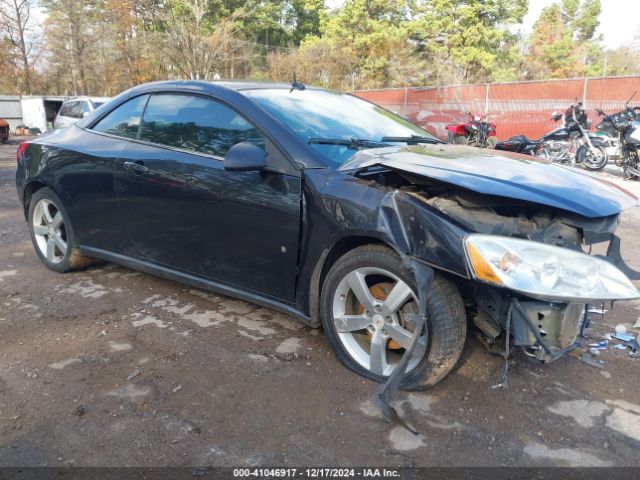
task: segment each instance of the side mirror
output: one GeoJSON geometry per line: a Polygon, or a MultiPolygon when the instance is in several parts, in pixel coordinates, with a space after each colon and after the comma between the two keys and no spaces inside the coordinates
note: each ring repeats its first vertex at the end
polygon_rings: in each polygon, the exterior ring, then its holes
{"type": "Polygon", "coordinates": [[[262,148],[254,144],[247,142],[242,142],[232,146],[225,155],[224,160],[224,169],[228,171],[246,172],[247,171],[262,171],[269,170],[269,157],[266,151],[262,148]]]}

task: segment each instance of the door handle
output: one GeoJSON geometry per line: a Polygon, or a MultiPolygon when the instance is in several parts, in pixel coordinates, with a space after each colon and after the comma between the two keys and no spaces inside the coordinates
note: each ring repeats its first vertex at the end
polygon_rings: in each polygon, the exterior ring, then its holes
{"type": "Polygon", "coordinates": [[[136,174],[141,174],[149,172],[149,168],[145,166],[143,162],[139,161],[137,162],[133,162],[125,161],[123,165],[125,169],[131,171],[136,174]]]}

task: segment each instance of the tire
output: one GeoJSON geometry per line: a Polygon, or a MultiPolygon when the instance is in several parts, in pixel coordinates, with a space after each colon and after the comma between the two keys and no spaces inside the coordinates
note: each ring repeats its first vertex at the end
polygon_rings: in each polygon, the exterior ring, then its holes
{"type": "Polygon", "coordinates": [[[453,143],[456,144],[464,145],[468,145],[468,140],[466,136],[462,135],[455,135],[453,139],[453,143]]]}
{"type": "Polygon", "coordinates": [[[97,262],[94,258],[83,255],[79,249],[68,216],[60,199],[51,189],[45,187],[35,192],[30,200],[28,222],[31,239],[35,250],[43,264],[51,270],[61,273],[82,269],[97,262]]]}
{"type": "Polygon", "coordinates": [[[627,166],[624,166],[623,168],[623,172],[626,180],[637,180],[638,178],[638,176],[630,172],[630,171],[627,166]]]}
{"type": "MultiPolygon", "coordinates": [[[[407,336],[397,336],[401,330],[410,337],[413,326],[402,319],[404,314],[418,312],[413,273],[405,266],[397,254],[387,247],[379,245],[367,245],[350,251],[336,261],[328,273],[322,288],[320,310],[325,336],[338,359],[343,365],[361,376],[381,382],[390,375],[405,350],[396,338],[403,338],[406,346],[407,336]],[[387,294],[402,285],[402,292],[409,290],[406,301],[387,322],[376,308],[387,305],[380,294],[384,287],[387,294]],[[373,302],[372,315],[368,315],[362,302],[357,299],[351,286],[355,279],[363,279],[373,302]],[[372,362],[371,348],[376,338],[384,357],[384,362],[372,362]],[[384,366],[376,370],[371,363],[377,363],[384,366]],[[340,318],[341,314],[353,315],[346,320],[340,318]],[[357,330],[369,321],[370,325],[357,330]]],[[[405,390],[421,390],[435,385],[451,371],[461,355],[466,337],[466,315],[462,299],[455,285],[443,276],[436,273],[428,303],[427,322],[427,337],[423,335],[399,387],[405,390]]]]}
{"type": "Polygon", "coordinates": [[[602,170],[608,162],[608,155],[604,147],[600,145],[594,145],[594,147],[598,152],[597,158],[593,158],[593,154],[587,145],[581,145],[576,152],[576,162],[582,164],[583,168],[592,171],[602,170]]]}

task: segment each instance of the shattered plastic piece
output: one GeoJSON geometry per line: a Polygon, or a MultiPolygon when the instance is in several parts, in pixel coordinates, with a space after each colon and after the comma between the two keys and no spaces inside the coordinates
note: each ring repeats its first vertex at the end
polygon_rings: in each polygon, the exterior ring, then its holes
{"type": "Polygon", "coordinates": [[[599,369],[603,368],[603,362],[598,362],[594,360],[588,352],[584,352],[580,358],[580,362],[581,361],[586,364],[595,368],[599,368],[599,369]]]}
{"type": "Polygon", "coordinates": [[[631,352],[633,353],[637,352],[640,346],[636,340],[634,339],[633,339],[629,341],[625,341],[623,344],[628,347],[631,348],[631,352]]]}
{"type": "Polygon", "coordinates": [[[592,343],[588,345],[588,346],[598,350],[607,349],[609,341],[608,343],[609,338],[604,340],[602,340],[596,343],[592,343]]]}
{"type": "Polygon", "coordinates": [[[625,345],[621,344],[615,344],[613,348],[617,350],[625,350],[628,348],[625,345]]]}
{"type": "Polygon", "coordinates": [[[627,331],[625,326],[622,324],[618,324],[615,328],[615,333],[618,334],[626,334],[627,331]]]}
{"type": "Polygon", "coordinates": [[[621,333],[617,333],[614,335],[614,339],[615,338],[622,341],[629,341],[634,340],[634,336],[631,334],[621,333]]]}
{"type": "Polygon", "coordinates": [[[607,333],[607,334],[604,335],[605,340],[610,341],[611,341],[613,337],[612,336],[612,335],[607,333]]]}
{"type": "Polygon", "coordinates": [[[592,355],[596,356],[600,354],[600,350],[597,348],[593,347],[589,349],[589,353],[592,355]]]}
{"type": "Polygon", "coordinates": [[[418,435],[417,430],[405,422],[391,405],[391,399],[393,395],[399,388],[401,379],[406,372],[409,360],[427,323],[427,310],[428,296],[434,276],[434,272],[431,268],[407,257],[402,259],[413,271],[418,289],[418,296],[419,310],[418,314],[409,314],[405,317],[414,325],[414,330],[409,347],[405,352],[394,370],[384,383],[382,383],[374,395],[374,403],[380,410],[385,420],[403,427],[413,434],[418,435]]]}

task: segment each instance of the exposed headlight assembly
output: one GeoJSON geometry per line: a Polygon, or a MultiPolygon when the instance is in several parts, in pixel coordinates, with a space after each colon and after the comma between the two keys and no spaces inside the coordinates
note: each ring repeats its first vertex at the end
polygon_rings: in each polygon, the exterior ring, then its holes
{"type": "Polygon", "coordinates": [[[532,241],[492,235],[470,234],[464,241],[468,264],[471,272],[475,279],[486,283],[511,289],[541,300],[556,302],[575,302],[621,300],[639,298],[640,293],[623,273],[608,261],[576,251],[532,241]]]}

